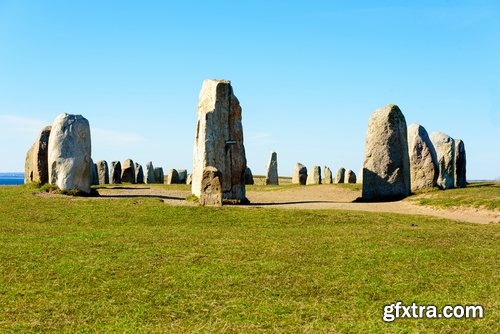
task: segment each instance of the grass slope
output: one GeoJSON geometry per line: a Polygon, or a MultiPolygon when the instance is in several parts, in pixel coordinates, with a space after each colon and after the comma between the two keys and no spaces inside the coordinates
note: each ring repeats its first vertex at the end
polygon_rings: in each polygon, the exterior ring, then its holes
{"type": "Polygon", "coordinates": [[[463,224],[444,220],[402,215],[337,211],[281,210],[225,207],[221,208],[171,207],[154,198],[104,199],[33,195],[34,190],[26,187],[0,187],[0,332],[235,332],[257,333],[262,332],[360,332],[410,333],[425,332],[497,332],[500,318],[500,303],[498,262],[500,225],[463,224]],[[474,320],[424,320],[402,319],[387,324],[381,320],[383,305],[398,301],[423,304],[482,304],[486,310],[486,318],[474,320]]]}

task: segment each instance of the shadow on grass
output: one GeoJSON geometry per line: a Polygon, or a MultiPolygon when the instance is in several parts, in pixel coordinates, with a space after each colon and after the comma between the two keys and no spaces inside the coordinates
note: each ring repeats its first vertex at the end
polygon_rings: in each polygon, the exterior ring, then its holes
{"type": "Polygon", "coordinates": [[[100,197],[103,198],[154,198],[163,199],[174,200],[185,201],[186,199],[187,198],[159,195],[153,195],[143,194],[137,195],[127,194],[119,195],[115,194],[111,195],[101,194],[100,197]]]}

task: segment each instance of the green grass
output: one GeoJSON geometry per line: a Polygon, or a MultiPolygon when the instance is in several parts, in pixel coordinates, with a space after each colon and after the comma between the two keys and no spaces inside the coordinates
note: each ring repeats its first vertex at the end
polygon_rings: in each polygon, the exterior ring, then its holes
{"type": "Polygon", "coordinates": [[[475,183],[471,183],[465,188],[450,189],[442,191],[438,190],[430,191],[419,193],[414,197],[410,197],[409,199],[421,205],[425,205],[448,208],[449,207],[464,207],[483,208],[491,210],[500,210],[500,182],[479,182],[475,183]]]}
{"type": "Polygon", "coordinates": [[[154,198],[103,199],[83,197],[49,196],[29,187],[0,187],[0,333],[55,332],[59,333],[100,332],[134,333],[139,332],[247,332],[322,333],[326,332],[437,333],[460,332],[492,333],[497,331],[500,318],[500,302],[498,261],[500,226],[467,224],[438,219],[403,215],[341,211],[288,210],[225,207],[221,208],[171,207],[154,198]],[[386,324],[381,319],[383,305],[397,301],[424,304],[482,304],[486,310],[486,318],[474,320],[424,320],[402,319],[386,324]]]}

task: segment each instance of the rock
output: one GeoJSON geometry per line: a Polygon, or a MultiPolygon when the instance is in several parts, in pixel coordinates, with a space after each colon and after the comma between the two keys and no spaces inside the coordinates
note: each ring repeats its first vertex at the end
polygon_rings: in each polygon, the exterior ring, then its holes
{"type": "Polygon", "coordinates": [[[335,183],[344,183],[345,181],[345,168],[341,167],[337,170],[336,175],[334,182],[335,183]]]}
{"type": "Polygon", "coordinates": [[[188,174],[186,169],[177,169],[178,175],[178,180],[179,184],[186,184],[187,178],[187,174],[188,174]]]}
{"type": "Polygon", "coordinates": [[[361,168],[359,172],[359,173],[356,178],[357,180],[356,184],[357,183],[358,184],[362,184],[362,178],[363,172],[363,168],[361,168]]]}
{"type": "Polygon", "coordinates": [[[49,179],[48,168],[48,146],[49,138],[51,130],[51,126],[45,126],[40,132],[37,136],[33,144],[27,153],[26,157],[25,166],[25,172],[24,176],[26,184],[32,182],[42,184],[48,183],[49,179]]]}
{"type": "Polygon", "coordinates": [[[296,163],[292,177],[292,184],[296,184],[305,185],[307,181],[308,175],[307,168],[303,165],[300,163],[296,163]]]}
{"type": "Polygon", "coordinates": [[[330,168],[326,166],[325,165],[323,170],[324,170],[323,174],[324,176],[323,181],[322,179],[323,184],[332,184],[333,182],[332,173],[330,168]]]}
{"type": "Polygon", "coordinates": [[[123,162],[122,166],[122,170],[121,181],[123,182],[135,184],[135,166],[133,160],[129,159],[128,159],[123,162]]]}
{"type": "Polygon", "coordinates": [[[394,200],[404,198],[410,194],[410,170],[408,152],[406,119],[400,109],[395,105],[389,105],[376,111],[370,116],[365,145],[363,172],[362,199],[367,201],[386,200],[394,200]]]}
{"type": "Polygon", "coordinates": [[[411,124],[408,128],[408,143],[410,167],[411,190],[413,191],[426,188],[437,186],[438,169],[436,153],[433,145],[424,127],[418,124],[411,124]]]}
{"type": "Polygon", "coordinates": [[[222,191],[222,187],[221,183],[222,175],[216,168],[209,166],[204,168],[202,175],[202,187],[199,199],[199,203],[204,206],[210,205],[211,206],[222,206],[222,198],[223,196],[222,191]]]}
{"type": "Polygon", "coordinates": [[[313,166],[307,178],[307,183],[308,185],[313,184],[320,184],[322,183],[321,176],[321,168],[318,166],[313,166]]]}
{"type": "Polygon", "coordinates": [[[145,182],[148,184],[152,184],[156,183],[155,172],[154,167],[151,161],[146,164],[145,182]]]}
{"type": "Polygon", "coordinates": [[[431,134],[430,139],[434,146],[436,153],[438,168],[437,186],[442,189],[449,189],[454,187],[455,179],[454,172],[455,164],[454,160],[455,156],[455,144],[454,139],[445,134],[441,132],[435,132],[431,134]]]}
{"type": "Polygon", "coordinates": [[[99,183],[98,171],[97,164],[94,163],[92,159],[91,158],[90,169],[90,184],[93,185],[98,185],[99,183]]]}
{"type": "Polygon", "coordinates": [[[276,152],[272,152],[269,159],[268,163],[266,167],[266,176],[265,181],[266,185],[279,185],[278,174],[277,156],[276,152]]]}
{"type": "Polygon", "coordinates": [[[179,175],[176,169],[170,169],[167,174],[166,184],[179,184],[179,175]]]}
{"type": "Polygon", "coordinates": [[[144,182],[144,174],[142,166],[136,162],[134,165],[135,175],[135,183],[138,184],[143,184],[144,182]]]}
{"type": "Polygon", "coordinates": [[[253,185],[254,183],[253,175],[251,170],[248,166],[245,170],[245,184],[248,185],[253,185]]]}
{"type": "Polygon", "coordinates": [[[155,183],[162,184],[164,184],[164,175],[163,168],[161,167],[155,167],[154,170],[155,179],[155,183]]]}
{"type": "Polygon", "coordinates": [[[72,115],[64,113],[56,117],[50,133],[48,147],[48,161],[49,181],[51,184],[56,185],[63,191],[72,190],[80,191],[84,193],[90,193],[90,171],[91,149],[91,138],[89,121],[80,115],[72,115]]]}
{"type": "Polygon", "coordinates": [[[107,162],[105,160],[96,161],[98,174],[99,184],[109,184],[109,171],[107,162]]]}
{"type": "Polygon", "coordinates": [[[121,174],[122,176],[121,163],[118,161],[113,161],[111,164],[111,169],[110,167],[109,175],[110,183],[113,184],[121,184],[121,174]]]}
{"type": "MultiPolygon", "coordinates": [[[[222,191],[222,199],[230,201],[244,203],[248,202],[245,192],[245,182],[244,175],[246,167],[245,149],[243,143],[243,131],[241,119],[241,108],[238,100],[234,94],[230,82],[223,80],[205,80],[200,93],[197,111],[197,123],[194,150],[192,185],[192,193],[201,199],[203,191],[208,191],[205,186],[213,183],[203,179],[205,169],[210,166],[215,168],[220,174],[219,180],[222,191]]],[[[214,176],[208,172],[207,177],[214,176]]]]}
{"type": "Polygon", "coordinates": [[[344,183],[356,183],[356,175],[352,170],[348,169],[346,171],[345,169],[344,179],[344,183]]]}
{"type": "Polygon", "coordinates": [[[186,182],[187,185],[191,185],[192,183],[192,175],[191,173],[187,175],[186,182]]]}
{"type": "Polygon", "coordinates": [[[455,176],[455,187],[459,188],[466,187],[467,182],[466,181],[466,154],[464,142],[460,139],[456,139],[455,142],[455,172],[454,170],[455,176]]]}

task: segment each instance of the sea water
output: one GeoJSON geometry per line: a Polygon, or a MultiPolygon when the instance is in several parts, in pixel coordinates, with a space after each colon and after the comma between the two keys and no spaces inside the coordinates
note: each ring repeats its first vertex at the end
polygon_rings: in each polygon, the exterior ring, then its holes
{"type": "Polygon", "coordinates": [[[20,185],[24,184],[24,174],[22,173],[0,173],[0,185],[20,185]]]}

